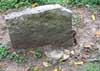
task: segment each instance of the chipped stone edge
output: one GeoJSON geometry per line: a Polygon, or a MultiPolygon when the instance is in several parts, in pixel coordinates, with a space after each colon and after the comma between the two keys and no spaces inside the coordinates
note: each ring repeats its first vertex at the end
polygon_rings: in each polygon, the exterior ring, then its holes
{"type": "Polygon", "coordinates": [[[17,12],[13,12],[6,15],[4,15],[5,20],[9,19],[13,19],[14,18],[19,17],[26,14],[35,14],[44,12],[49,10],[58,9],[62,9],[60,10],[65,11],[72,14],[72,11],[58,4],[52,4],[50,5],[46,5],[40,6],[33,8],[29,8],[22,10],[24,11],[17,12]]]}

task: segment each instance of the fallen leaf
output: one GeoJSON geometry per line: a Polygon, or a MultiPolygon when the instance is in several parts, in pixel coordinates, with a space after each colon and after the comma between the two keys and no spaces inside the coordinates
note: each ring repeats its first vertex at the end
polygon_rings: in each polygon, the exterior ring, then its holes
{"type": "Polygon", "coordinates": [[[93,14],[91,17],[94,22],[96,20],[96,16],[93,14]]]}
{"type": "Polygon", "coordinates": [[[36,71],[40,70],[39,69],[38,65],[37,67],[36,65],[33,70],[36,71]]]}
{"type": "Polygon", "coordinates": [[[69,63],[69,64],[73,64],[74,62],[72,59],[69,63]]]}
{"type": "Polygon", "coordinates": [[[85,48],[93,48],[94,44],[95,43],[89,42],[85,42],[83,46],[85,48]]]}
{"type": "Polygon", "coordinates": [[[7,64],[1,63],[0,62],[0,67],[2,67],[6,65],[7,64]]]}
{"type": "Polygon", "coordinates": [[[43,62],[43,66],[48,67],[51,65],[47,62],[43,62]]]}
{"type": "Polygon", "coordinates": [[[63,54],[62,60],[67,60],[70,56],[71,55],[65,54],[63,54]]]}
{"type": "Polygon", "coordinates": [[[78,61],[73,63],[76,65],[81,65],[85,62],[81,61],[78,61]]]}
{"type": "Polygon", "coordinates": [[[29,51],[30,54],[35,53],[33,51],[29,51]]]}
{"type": "Polygon", "coordinates": [[[96,31],[95,34],[96,36],[100,36],[100,31],[96,31]]]}
{"type": "Polygon", "coordinates": [[[52,71],[58,71],[60,70],[56,68],[52,71]]]}
{"type": "Polygon", "coordinates": [[[92,47],[91,44],[86,44],[85,43],[84,48],[91,48],[92,47]]]}
{"type": "Polygon", "coordinates": [[[37,4],[39,3],[36,3],[32,4],[32,6],[33,8],[39,5],[37,4]]]}
{"type": "Polygon", "coordinates": [[[70,54],[70,50],[65,49],[64,52],[66,54],[70,54]]]}

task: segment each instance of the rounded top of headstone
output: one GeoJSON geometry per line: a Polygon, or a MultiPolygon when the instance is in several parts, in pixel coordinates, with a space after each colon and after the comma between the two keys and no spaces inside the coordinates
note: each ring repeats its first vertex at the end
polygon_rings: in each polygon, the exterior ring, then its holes
{"type": "Polygon", "coordinates": [[[17,12],[13,12],[6,15],[4,15],[4,17],[6,20],[9,19],[13,19],[17,17],[19,17],[26,14],[34,14],[41,13],[47,11],[56,9],[60,9],[61,11],[65,11],[71,14],[72,14],[72,11],[71,10],[64,7],[58,4],[49,4],[51,5],[46,5],[40,6],[33,8],[27,8],[21,11],[17,12]]]}

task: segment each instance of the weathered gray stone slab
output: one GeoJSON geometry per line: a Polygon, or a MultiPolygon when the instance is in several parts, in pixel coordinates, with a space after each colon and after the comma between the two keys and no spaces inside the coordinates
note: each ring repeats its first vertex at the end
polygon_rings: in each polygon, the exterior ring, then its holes
{"type": "Polygon", "coordinates": [[[73,41],[72,24],[72,12],[70,10],[63,7],[57,4],[55,5],[47,5],[41,6],[34,8],[28,8],[22,11],[17,12],[13,12],[6,15],[5,16],[6,21],[10,36],[12,43],[13,46],[18,48],[22,48],[35,47],[47,45],[49,44],[58,46],[59,47],[63,46],[64,47],[68,47],[73,45],[73,41]]]}

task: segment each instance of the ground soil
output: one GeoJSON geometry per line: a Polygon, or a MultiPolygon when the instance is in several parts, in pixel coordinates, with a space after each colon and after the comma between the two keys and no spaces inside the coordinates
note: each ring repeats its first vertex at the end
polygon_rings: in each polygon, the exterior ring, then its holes
{"type": "MultiPolygon", "coordinates": [[[[77,24],[73,26],[73,28],[77,33],[76,37],[77,39],[77,43],[79,43],[75,46],[69,48],[67,49],[76,51],[76,53],[74,57],[77,57],[78,59],[78,55],[79,57],[79,61],[81,56],[79,56],[79,54],[85,53],[81,50],[83,49],[83,45],[86,43],[92,44],[92,47],[95,49],[91,50],[94,51],[90,53],[90,56],[93,57],[94,55],[94,57],[98,56],[96,54],[95,47],[96,49],[100,44],[100,43],[97,42],[97,39],[95,35],[95,32],[99,30],[100,32],[100,12],[99,10],[96,14],[96,20],[94,21],[92,20],[91,15],[93,14],[92,11],[91,11],[87,8],[72,8],[73,13],[79,13],[81,17],[81,22],[78,27],[77,24]]],[[[3,61],[5,62],[0,62],[2,64],[4,64],[4,68],[2,68],[6,71],[27,71],[27,67],[31,64],[38,65],[46,59],[43,58],[38,60],[34,60],[30,57],[32,56],[30,56],[27,63],[20,64],[13,62],[15,61],[7,60],[3,61]]],[[[6,26],[1,24],[0,25],[0,43],[10,43],[9,41],[9,37],[7,31],[8,30],[4,30],[6,29],[2,27],[6,26]]],[[[62,67],[64,71],[80,71],[81,66],[69,65],[68,62],[70,61],[66,61],[63,65],[62,67]]],[[[46,46],[41,48],[45,48],[47,47],[48,52],[50,49],[49,47],[51,46],[46,46]]],[[[0,22],[3,22],[2,19],[3,18],[0,18],[0,22]]],[[[75,60],[74,58],[71,60],[75,60]]],[[[53,69],[53,67],[50,68],[53,69]]],[[[56,66],[58,66],[57,64],[56,66]]],[[[52,71],[51,69],[50,71],[52,71]]]]}

